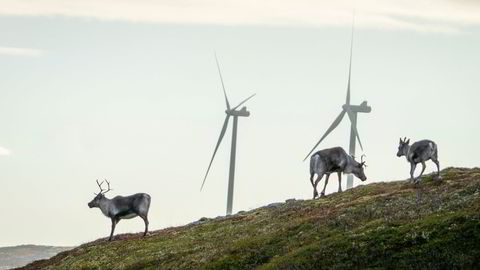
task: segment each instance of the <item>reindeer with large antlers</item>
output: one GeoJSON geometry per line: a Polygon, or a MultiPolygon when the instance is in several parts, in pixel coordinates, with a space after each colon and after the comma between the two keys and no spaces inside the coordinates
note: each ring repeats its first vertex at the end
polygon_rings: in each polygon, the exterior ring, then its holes
{"type": "Polygon", "coordinates": [[[121,196],[117,196],[112,199],[105,198],[105,194],[110,191],[111,191],[110,184],[106,179],[99,184],[98,179],[96,181],[100,189],[100,193],[93,193],[97,196],[87,205],[91,208],[98,207],[105,216],[110,218],[112,223],[111,228],[111,233],[109,239],[111,242],[117,223],[122,219],[130,219],[139,216],[144,220],[145,228],[144,236],[147,236],[149,222],[148,219],[148,215],[151,199],[150,195],[144,193],[140,193],[125,197],[121,196]],[[101,187],[105,181],[107,185],[106,191],[101,187]]]}

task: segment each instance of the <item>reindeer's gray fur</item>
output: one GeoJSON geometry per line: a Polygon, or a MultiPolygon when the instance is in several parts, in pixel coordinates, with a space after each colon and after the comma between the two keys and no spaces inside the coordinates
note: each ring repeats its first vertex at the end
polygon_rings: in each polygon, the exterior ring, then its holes
{"type": "Polygon", "coordinates": [[[410,146],[410,139],[400,139],[400,140],[397,155],[398,157],[405,156],[407,160],[410,164],[411,168],[410,172],[411,180],[417,183],[424,172],[426,168],[425,161],[431,160],[436,164],[437,168],[437,175],[440,179],[440,165],[438,159],[438,148],[435,142],[428,140],[423,140],[416,142],[410,146]],[[419,176],[415,180],[414,174],[416,167],[418,163],[422,163],[422,170],[419,176]]]}
{"type": "Polygon", "coordinates": [[[346,153],[343,148],[339,147],[329,149],[325,149],[317,152],[311,156],[310,167],[310,180],[314,190],[313,198],[318,197],[317,186],[323,175],[326,175],[325,184],[320,196],[324,196],[329,177],[331,173],[336,172],[338,175],[339,187],[338,192],[342,192],[341,185],[341,174],[343,173],[347,174],[352,173],[364,182],[367,178],[364,173],[365,162],[358,162],[354,160],[354,158],[346,153]],[[314,183],[314,178],[315,174],[319,175],[314,183]]]}
{"type": "Polygon", "coordinates": [[[102,191],[87,205],[91,208],[98,207],[105,216],[110,218],[112,223],[109,241],[111,241],[114,233],[115,227],[121,219],[130,219],[139,216],[144,220],[145,226],[144,236],[146,236],[148,232],[148,227],[149,223],[148,219],[148,215],[151,199],[150,195],[144,193],[140,193],[125,197],[121,196],[117,196],[111,199],[106,198],[104,194],[107,193],[102,191]]]}

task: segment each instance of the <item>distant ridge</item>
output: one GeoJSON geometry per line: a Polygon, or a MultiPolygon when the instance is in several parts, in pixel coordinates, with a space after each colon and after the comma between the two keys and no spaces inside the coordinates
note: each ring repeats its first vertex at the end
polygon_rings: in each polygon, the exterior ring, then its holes
{"type": "MultiPolygon", "coordinates": [[[[418,185],[403,181],[374,183],[313,200],[289,200],[285,203],[274,203],[264,207],[226,217],[205,218],[185,226],[155,231],[145,239],[138,234],[118,235],[113,242],[100,239],[59,254],[50,259],[33,263],[22,269],[368,269],[480,269],[480,169],[449,168],[441,171],[442,181],[437,180],[431,175],[424,176],[418,185]]],[[[296,183],[301,179],[296,179],[291,183],[296,183]]]]}
{"type": "Polygon", "coordinates": [[[47,259],[61,252],[72,249],[71,247],[57,247],[49,246],[27,245],[19,245],[21,246],[4,247],[0,247],[0,270],[9,269],[24,266],[34,261],[42,259],[47,259]]]}

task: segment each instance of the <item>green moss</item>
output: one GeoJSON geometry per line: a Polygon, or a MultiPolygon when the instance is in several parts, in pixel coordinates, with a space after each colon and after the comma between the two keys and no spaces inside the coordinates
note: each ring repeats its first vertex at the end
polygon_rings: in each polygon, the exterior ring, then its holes
{"type": "Polygon", "coordinates": [[[362,231],[355,231],[322,239],[307,246],[302,247],[290,253],[275,259],[268,264],[263,266],[262,269],[327,269],[364,268],[409,269],[413,268],[456,269],[472,268],[480,263],[480,226],[478,213],[472,217],[467,213],[458,213],[439,217],[435,215],[414,223],[402,225],[392,224],[376,227],[362,228],[362,231]]]}

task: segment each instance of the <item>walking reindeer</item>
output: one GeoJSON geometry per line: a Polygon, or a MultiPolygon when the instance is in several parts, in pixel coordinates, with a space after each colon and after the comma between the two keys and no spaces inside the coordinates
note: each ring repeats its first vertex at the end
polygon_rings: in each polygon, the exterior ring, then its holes
{"type": "Polygon", "coordinates": [[[363,160],[363,155],[360,163],[355,161],[354,157],[347,154],[343,148],[339,147],[329,149],[325,149],[317,152],[311,156],[310,165],[310,180],[314,190],[313,198],[315,199],[318,195],[317,189],[317,185],[324,175],[326,176],[324,187],[321,193],[321,197],[325,195],[325,190],[331,173],[336,172],[338,175],[339,187],[338,192],[342,192],[341,183],[341,173],[348,174],[352,173],[361,180],[364,181],[367,179],[364,172],[365,163],[363,160]],[[314,183],[314,178],[315,174],[319,175],[314,183]]]}
{"type": "Polygon", "coordinates": [[[140,193],[125,197],[121,196],[117,196],[112,199],[105,198],[105,194],[111,190],[109,182],[106,179],[100,183],[96,180],[97,184],[100,189],[100,193],[95,193],[96,197],[87,205],[91,208],[98,207],[105,216],[110,218],[112,223],[111,228],[111,233],[109,239],[111,242],[117,223],[122,219],[130,219],[139,216],[144,220],[145,226],[144,236],[147,236],[149,222],[148,219],[148,215],[151,199],[150,195],[144,193],[140,193]],[[109,187],[105,190],[101,187],[105,181],[109,187]]]}
{"type": "Polygon", "coordinates": [[[403,141],[400,137],[400,140],[397,155],[398,157],[405,156],[411,167],[410,174],[411,178],[410,180],[417,184],[419,180],[423,174],[426,168],[425,161],[432,160],[436,164],[437,168],[437,177],[440,178],[440,165],[438,159],[438,148],[435,142],[428,140],[423,140],[416,142],[410,146],[410,139],[403,138],[403,141]],[[415,179],[414,174],[415,170],[418,163],[422,163],[422,170],[419,176],[415,179]]]}

